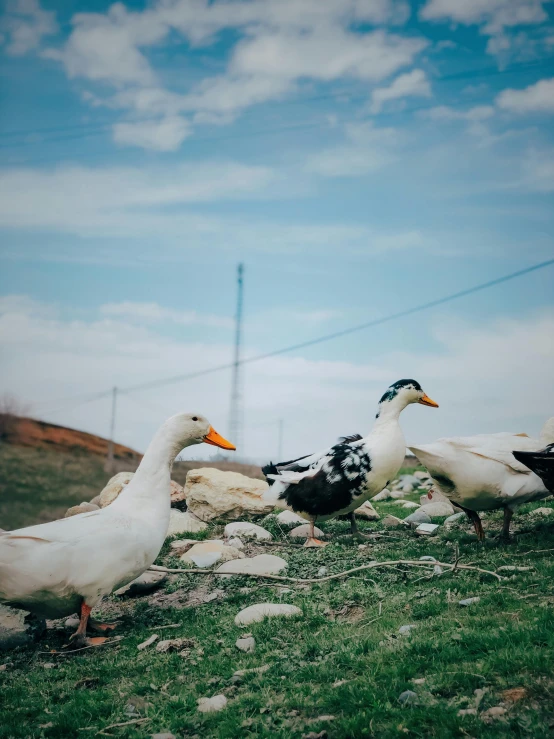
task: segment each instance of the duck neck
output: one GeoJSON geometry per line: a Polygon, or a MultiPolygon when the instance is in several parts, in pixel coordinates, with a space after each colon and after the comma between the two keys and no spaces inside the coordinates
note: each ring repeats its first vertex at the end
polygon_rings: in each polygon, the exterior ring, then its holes
{"type": "Polygon", "coordinates": [[[374,428],[379,428],[391,424],[398,423],[400,414],[407,404],[398,397],[388,401],[382,401],[379,405],[374,428]]]}

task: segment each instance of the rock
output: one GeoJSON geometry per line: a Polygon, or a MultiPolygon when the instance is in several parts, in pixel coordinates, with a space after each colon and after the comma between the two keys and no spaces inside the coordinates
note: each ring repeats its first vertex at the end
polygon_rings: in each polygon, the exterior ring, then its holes
{"type": "Polygon", "coordinates": [[[112,503],[119,495],[124,487],[130,482],[134,475],[134,472],[120,472],[111,478],[99,495],[100,500],[99,504],[102,509],[112,503]]]}
{"type": "Polygon", "coordinates": [[[31,616],[26,616],[26,612],[20,610],[16,610],[0,604],[0,651],[8,650],[29,644],[42,636],[46,630],[46,621],[31,616]]]}
{"type": "Polygon", "coordinates": [[[220,694],[209,698],[205,697],[197,700],[198,706],[198,711],[205,713],[209,713],[218,712],[224,709],[227,705],[227,699],[224,695],[220,694]]]}
{"type": "Polygon", "coordinates": [[[402,692],[398,698],[398,702],[402,705],[406,706],[409,705],[414,705],[417,701],[417,694],[413,691],[407,690],[402,692]]]}
{"type": "Polygon", "coordinates": [[[167,574],[163,572],[150,571],[146,571],[137,578],[125,586],[115,591],[115,595],[119,596],[134,597],[144,595],[149,593],[161,586],[167,580],[167,574]]]}
{"type": "Polygon", "coordinates": [[[217,562],[226,562],[234,559],[243,558],[244,554],[234,547],[227,546],[221,541],[212,540],[198,543],[181,556],[180,560],[185,563],[192,564],[200,568],[206,568],[211,566],[217,562]]]}
{"type": "Polygon", "coordinates": [[[432,536],[437,533],[439,526],[438,524],[433,524],[423,523],[418,525],[415,531],[416,534],[421,536],[432,536]]]}
{"type": "Polygon", "coordinates": [[[550,516],[554,513],[554,509],[545,507],[540,507],[536,509],[535,509],[529,513],[529,516],[536,517],[550,516]]]}
{"type": "Polygon", "coordinates": [[[402,501],[402,508],[407,509],[416,509],[420,508],[420,505],[414,502],[410,501],[402,501]]]}
{"type": "Polygon", "coordinates": [[[420,484],[420,478],[414,474],[407,474],[401,476],[400,479],[401,484],[404,485],[409,484],[416,487],[420,484]]]}
{"type": "MultiPolygon", "coordinates": [[[[309,536],[309,524],[304,524],[293,529],[289,533],[290,538],[307,539],[309,536]]],[[[324,532],[320,529],[318,527],[314,527],[314,533],[317,538],[321,538],[325,536],[324,532]]]]}
{"type": "Polygon", "coordinates": [[[166,536],[167,537],[173,536],[185,533],[197,533],[207,529],[207,524],[199,520],[188,511],[186,512],[182,512],[175,509],[171,509],[168,530],[166,536]]]}
{"type": "Polygon", "coordinates": [[[452,528],[461,524],[468,518],[464,512],[459,512],[461,513],[456,513],[448,517],[444,522],[444,526],[447,528],[452,528]]]}
{"type": "Polygon", "coordinates": [[[256,644],[255,639],[251,636],[243,638],[237,639],[235,646],[240,650],[246,653],[251,653],[255,651],[256,644]]]}
{"type": "Polygon", "coordinates": [[[403,498],[404,495],[412,491],[408,491],[404,492],[403,489],[395,489],[390,492],[390,499],[399,499],[403,498]]]}
{"type": "Polygon", "coordinates": [[[196,544],[199,543],[197,539],[179,539],[174,541],[170,544],[171,554],[179,556],[196,544]]]}
{"type": "Polygon", "coordinates": [[[189,648],[194,645],[195,641],[187,638],[176,638],[170,639],[163,640],[158,643],[156,647],[156,652],[160,653],[164,653],[172,651],[176,651],[181,650],[188,647],[189,648]]]}
{"type": "Polygon", "coordinates": [[[404,520],[404,522],[409,524],[413,528],[417,528],[420,524],[425,523],[431,523],[431,518],[421,507],[411,514],[407,516],[404,520]]]}
{"type": "Polygon", "coordinates": [[[443,502],[447,503],[451,505],[449,499],[442,493],[438,491],[434,488],[425,495],[420,496],[420,504],[423,506],[432,503],[439,502],[443,502]]]}
{"type": "Polygon", "coordinates": [[[271,533],[259,525],[247,522],[233,522],[225,526],[224,532],[224,536],[228,538],[236,536],[242,536],[245,538],[254,538],[260,540],[271,540],[273,537],[271,533]]]}
{"type": "Polygon", "coordinates": [[[287,567],[287,562],[280,557],[268,554],[263,554],[250,558],[246,558],[238,560],[225,562],[216,570],[216,574],[275,574],[281,571],[287,567]]]}
{"type": "Polygon", "coordinates": [[[294,512],[288,510],[284,510],[276,516],[277,521],[282,525],[286,525],[298,523],[305,523],[305,519],[300,516],[294,512]]]}
{"type": "Polygon", "coordinates": [[[57,665],[55,663],[49,662],[46,662],[41,664],[44,669],[55,669],[57,665]]]}
{"type": "Polygon", "coordinates": [[[90,502],[91,504],[100,507],[100,495],[96,495],[90,502]]]}
{"type": "Polygon", "coordinates": [[[355,515],[361,518],[368,520],[379,520],[380,516],[369,501],[366,501],[354,511],[355,515]]]}
{"type": "Polygon", "coordinates": [[[172,506],[176,505],[185,501],[185,493],[184,488],[180,484],[173,480],[171,480],[170,485],[170,498],[172,506]]]}
{"type": "Polygon", "coordinates": [[[388,488],[384,488],[381,492],[374,496],[371,500],[375,502],[380,502],[388,500],[391,498],[391,492],[388,488]]]}
{"type": "Polygon", "coordinates": [[[459,605],[462,606],[467,607],[474,604],[478,603],[480,601],[480,597],[473,597],[465,599],[459,601],[459,605]]]}
{"type": "Polygon", "coordinates": [[[273,509],[273,503],[263,500],[262,496],[268,487],[266,481],[249,478],[239,473],[233,472],[225,472],[212,468],[202,468],[188,471],[185,489],[185,493],[188,509],[203,521],[210,521],[216,518],[222,518],[232,522],[247,515],[260,516],[270,513],[273,509]]]}
{"type": "Polygon", "coordinates": [[[417,628],[417,625],[413,624],[408,624],[410,625],[404,625],[399,628],[398,631],[401,635],[408,635],[413,629],[417,628]]]}
{"type": "Polygon", "coordinates": [[[70,507],[65,513],[64,518],[72,517],[72,516],[94,511],[99,510],[99,506],[91,503],[86,502],[82,502],[81,504],[74,506],[70,507]]]}
{"type": "Polygon", "coordinates": [[[403,527],[407,525],[404,520],[390,514],[387,514],[382,520],[383,526],[388,527],[403,527]]]}
{"type": "Polygon", "coordinates": [[[459,710],[457,715],[461,717],[468,716],[473,716],[477,715],[478,712],[476,708],[470,708],[466,709],[461,709],[459,710]]]}
{"type": "Polygon", "coordinates": [[[240,550],[244,549],[245,546],[241,539],[237,537],[235,537],[228,540],[227,545],[235,548],[240,550]]]}
{"type": "Polygon", "coordinates": [[[422,505],[419,510],[425,512],[430,518],[437,517],[450,516],[454,514],[454,508],[450,503],[439,501],[422,505]]]}
{"type": "Polygon", "coordinates": [[[423,481],[431,478],[428,472],[424,471],[415,471],[412,476],[417,480],[419,481],[423,481]]]}
{"type": "Polygon", "coordinates": [[[410,494],[414,491],[414,487],[411,483],[407,483],[402,486],[401,490],[403,494],[410,494]]]}
{"type": "Polygon", "coordinates": [[[286,604],[260,603],[248,607],[240,611],[234,619],[236,626],[245,626],[253,623],[260,622],[269,617],[289,617],[298,615],[302,615],[301,609],[295,606],[286,604]]]}
{"type": "Polygon", "coordinates": [[[149,739],[176,739],[175,735],[174,735],[170,732],[162,732],[160,733],[152,734],[149,739]]]}
{"type": "Polygon", "coordinates": [[[137,646],[137,650],[141,651],[145,649],[154,643],[159,637],[159,635],[155,634],[153,634],[146,640],[137,646]]]}
{"type": "Polygon", "coordinates": [[[418,559],[421,561],[436,562],[436,558],[432,556],[424,555],[426,556],[422,556],[418,559]]]}
{"type": "Polygon", "coordinates": [[[68,629],[73,630],[77,629],[80,623],[80,619],[76,617],[70,617],[66,619],[64,623],[64,627],[68,629]]]}
{"type": "Polygon", "coordinates": [[[327,567],[323,566],[324,567],[320,567],[316,574],[317,577],[323,577],[327,575],[328,571],[327,567]]]}
{"type": "Polygon", "coordinates": [[[501,706],[494,706],[485,711],[481,714],[481,718],[486,721],[489,720],[494,720],[503,717],[507,713],[507,709],[501,706]]]}

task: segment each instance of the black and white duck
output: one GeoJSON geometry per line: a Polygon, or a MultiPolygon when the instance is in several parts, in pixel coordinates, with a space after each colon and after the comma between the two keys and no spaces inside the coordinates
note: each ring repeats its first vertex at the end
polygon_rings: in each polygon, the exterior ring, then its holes
{"type": "Polygon", "coordinates": [[[513,455],[516,459],[527,467],[539,477],[540,477],[549,492],[554,494],[554,443],[550,443],[544,448],[536,452],[528,451],[513,451],[513,455]]]}
{"type": "Polygon", "coordinates": [[[406,444],[399,422],[400,413],[410,404],[417,403],[438,408],[437,403],[427,396],[417,381],[403,378],[389,387],[380,400],[374,425],[370,433],[364,437],[357,435],[343,438],[329,449],[291,461],[277,464],[270,463],[262,468],[270,487],[264,492],[264,498],[276,507],[292,510],[309,522],[311,531],[305,546],[320,546],[324,544],[314,537],[314,523],[345,515],[349,515],[353,534],[357,534],[354,510],[386,487],[397,474],[404,460],[406,444]]]}

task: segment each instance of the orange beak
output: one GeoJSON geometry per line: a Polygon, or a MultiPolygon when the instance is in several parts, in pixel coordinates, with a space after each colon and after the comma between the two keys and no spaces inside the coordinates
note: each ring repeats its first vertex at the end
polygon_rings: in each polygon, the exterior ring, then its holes
{"type": "Polygon", "coordinates": [[[435,401],[430,398],[425,394],[424,395],[418,402],[421,404],[432,407],[438,408],[440,406],[435,401]]]}
{"type": "Polygon", "coordinates": [[[236,447],[232,443],[228,441],[219,434],[211,426],[208,433],[204,438],[204,442],[224,449],[231,450],[236,450],[236,447]]]}

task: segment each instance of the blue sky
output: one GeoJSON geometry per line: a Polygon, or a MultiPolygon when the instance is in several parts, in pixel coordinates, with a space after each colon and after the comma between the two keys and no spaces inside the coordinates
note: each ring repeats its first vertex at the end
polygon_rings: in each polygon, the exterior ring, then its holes
{"type": "MultiPolygon", "coordinates": [[[[0,361],[4,386],[44,418],[106,434],[107,400],[74,406],[65,398],[208,367],[230,359],[237,261],[246,263],[245,354],[256,354],[407,308],[554,256],[554,4],[540,0],[428,0],[412,4],[390,0],[184,0],[123,4],[9,0],[0,23],[2,86],[0,165],[0,334],[6,349],[0,361]]],[[[439,413],[409,409],[405,425],[408,440],[415,443],[436,436],[515,428],[535,433],[554,408],[551,378],[554,367],[554,268],[549,268],[448,306],[247,368],[245,375],[245,455],[261,458],[274,453],[276,420],[285,419],[285,454],[331,443],[338,434],[369,428],[376,399],[399,376],[415,376],[442,405],[439,413]]],[[[118,438],[142,449],[163,416],[195,406],[226,431],[230,377],[227,373],[126,398],[118,420],[118,438]]]]}

